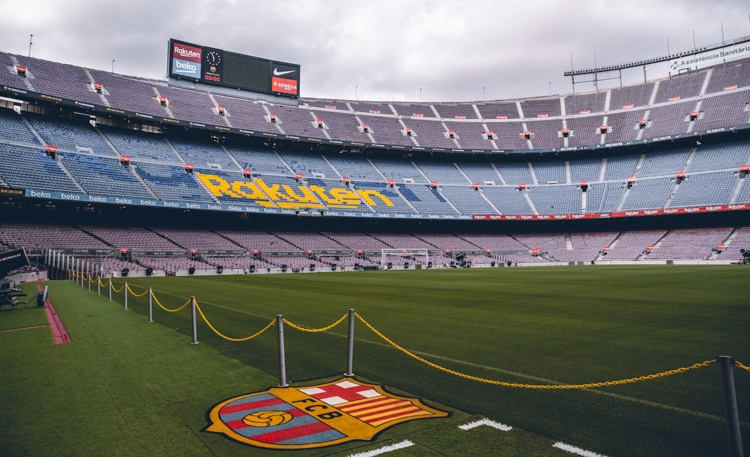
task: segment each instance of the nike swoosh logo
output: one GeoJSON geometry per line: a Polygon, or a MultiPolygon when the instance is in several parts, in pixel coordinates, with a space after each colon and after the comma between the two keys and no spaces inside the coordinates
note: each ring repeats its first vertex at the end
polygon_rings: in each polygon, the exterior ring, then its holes
{"type": "Polygon", "coordinates": [[[293,73],[297,70],[282,71],[278,71],[278,69],[276,68],[274,68],[273,73],[276,76],[280,76],[285,75],[291,73],[293,73]]]}

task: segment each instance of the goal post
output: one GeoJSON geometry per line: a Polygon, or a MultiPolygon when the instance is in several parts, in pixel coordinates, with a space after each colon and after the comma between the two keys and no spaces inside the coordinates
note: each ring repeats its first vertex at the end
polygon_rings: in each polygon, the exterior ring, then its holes
{"type": "Polygon", "coordinates": [[[410,259],[416,260],[417,257],[422,256],[424,257],[424,265],[427,266],[429,262],[429,249],[415,249],[403,248],[401,249],[381,249],[381,269],[385,269],[389,258],[410,259]]]}

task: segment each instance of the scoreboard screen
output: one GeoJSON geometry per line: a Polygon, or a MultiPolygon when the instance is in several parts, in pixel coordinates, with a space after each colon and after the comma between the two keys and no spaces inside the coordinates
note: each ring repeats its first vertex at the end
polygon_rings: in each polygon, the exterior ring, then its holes
{"type": "Polygon", "coordinates": [[[168,57],[168,73],[171,78],[182,79],[196,82],[295,98],[299,97],[300,65],[260,58],[176,40],[170,38],[168,57]]]}

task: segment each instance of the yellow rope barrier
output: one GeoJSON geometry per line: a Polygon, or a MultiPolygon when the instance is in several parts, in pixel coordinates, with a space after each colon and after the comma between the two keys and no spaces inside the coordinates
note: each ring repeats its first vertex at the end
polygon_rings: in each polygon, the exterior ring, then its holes
{"type": "Polygon", "coordinates": [[[142,293],[141,294],[137,294],[133,292],[129,285],[128,286],[128,291],[132,296],[137,298],[145,295],[148,293],[148,289],[142,293]]]}
{"type": "Polygon", "coordinates": [[[736,360],[734,362],[736,366],[748,372],[750,372],[750,366],[747,366],[736,360]]]}
{"type": "Polygon", "coordinates": [[[315,333],[324,332],[333,328],[343,321],[348,315],[348,313],[343,315],[340,319],[328,326],[316,329],[312,329],[300,326],[293,323],[289,321],[285,318],[282,318],[283,322],[293,328],[300,331],[310,333],[315,333]]]}
{"type": "Polygon", "coordinates": [[[276,323],[276,319],[272,319],[271,322],[258,332],[252,335],[242,338],[235,338],[229,337],[223,334],[216,329],[208,320],[204,314],[197,302],[195,304],[197,310],[203,319],[212,331],[222,338],[226,340],[236,342],[240,342],[247,341],[256,337],[260,335],[276,323]]]}
{"type": "Polygon", "coordinates": [[[106,282],[102,282],[102,278],[100,277],[99,276],[98,281],[100,286],[105,287],[106,287],[108,283],[106,282]]]}
{"type": "Polygon", "coordinates": [[[604,387],[619,385],[660,378],[681,373],[709,365],[712,361],[706,361],[690,366],[653,374],[626,379],[596,383],[576,384],[547,385],[512,383],[483,378],[462,373],[439,365],[429,361],[411,352],[395,343],[377,330],[357,313],[355,312],[356,317],[373,332],[395,348],[407,355],[427,365],[444,372],[467,379],[483,383],[508,387],[532,389],[578,389],[604,387]]]}
{"type": "Polygon", "coordinates": [[[158,306],[164,310],[164,311],[172,313],[177,312],[181,310],[187,306],[190,302],[190,299],[187,300],[187,302],[178,308],[173,310],[171,310],[165,307],[159,302],[157,298],[153,293],[152,291],[152,296],[154,301],[156,302],[158,306]]]}
{"type": "Polygon", "coordinates": [[[123,285],[119,290],[115,288],[114,284],[112,282],[112,290],[114,293],[118,293],[122,292],[123,288],[125,287],[123,283],[123,285]]]}

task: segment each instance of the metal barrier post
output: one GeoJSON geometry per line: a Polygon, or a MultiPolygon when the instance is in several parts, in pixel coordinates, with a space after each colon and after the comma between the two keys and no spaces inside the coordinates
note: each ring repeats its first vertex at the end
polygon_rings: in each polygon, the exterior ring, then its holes
{"type": "Polygon", "coordinates": [[[128,308],[128,287],[127,282],[124,282],[123,290],[124,296],[124,308],[127,312],[128,308]]]}
{"type": "Polygon", "coordinates": [[[347,364],[347,371],[343,375],[349,377],[354,376],[353,371],[353,366],[354,332],[354,309],[349,309],[348,314],[348,341],[347,364]]]}
{"type": "Polygon", "coordinates": [[[192,344],[198,344],[197,335],[197,327],[196,308],[196,304],[195,297],[191,295],[190,302],[191,300],[192,318],[192,333],[193,337],[192,344]]]}
{"type": "Polygon", "coordinates": [[[91,273],[89,273],[88,280],[88,291],[91,292],[91,273]]]}
{"type": "Polygon", "coordinates": [[[111,276],[108,281],[109,296],[109,300],[111,303],[112,299],[112,281],[111,276]]]}
{"type": "Polygon", "coordinates": [[[101,293],[101,290],[100,277],[97,276],[97,293],[100,297],[101,293]]]}
{"type": "Polygon", "coordinates": [[[278,334],[279,356],[279,366],[280,374],[279,379],[280,383],[279,383],[278,387],[288,387],[289,385],[286,378],[285,354],[284,343],[283,318],[280,313],[277,317],[278,334]]]}
{"type": "Polygon", "coordinates": [[[152,304],[153,300],[152,289],[150,286],[148,289],[148,304],[149,308],[148,315],[148,322],[153,322],[152,313],[152,304]]]}
{"type": "Polygon", "coordinates": [[[718,356],[717,359],[720,365],[723,384],[723,394],[727,419],[730,453],[731,457],[743,457],[743,452],[740,426],[736,396],[736,392],[732,367],[735,361],[731,356],[718,356]]]}

